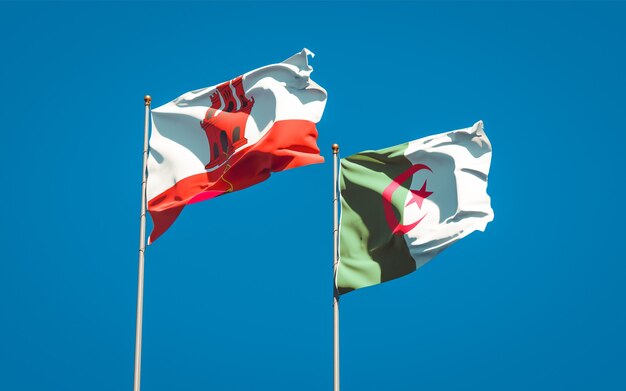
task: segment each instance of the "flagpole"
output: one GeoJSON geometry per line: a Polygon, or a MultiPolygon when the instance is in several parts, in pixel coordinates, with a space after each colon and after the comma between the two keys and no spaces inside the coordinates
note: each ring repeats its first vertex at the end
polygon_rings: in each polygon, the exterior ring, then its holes
{"type": "Polygon", "coordinates": [[[334,240],[333,263],[334,279],[333,283],[334,297],[333,301],[334,313],[334,326],[333,331],[334,339],[334,391],[340,391],[339,362],[339,293],[336,285],[336,281],[338,262],[338,158],[339,144],[332,144],[333,156],[333,184],[334,196],[333,203],[334,225],[333,236],[334,240]]]}
{"type": "Polygon", "coordinates": [[[144,257],[146,241],[145,239],[146,223],[146,195],[147,173],[148,145],[149,119],[151,100],[151,96],[147,95],[144,97],[145,105],[144,136],[142,183],[141,204],[140,227],[139,252],[138,269],[138,281],[136,319],[136,338],[135,349],[134,372],[134,391],[140,391],[141,359],[142,335],[143,301],[144,279],[144,257]]]}

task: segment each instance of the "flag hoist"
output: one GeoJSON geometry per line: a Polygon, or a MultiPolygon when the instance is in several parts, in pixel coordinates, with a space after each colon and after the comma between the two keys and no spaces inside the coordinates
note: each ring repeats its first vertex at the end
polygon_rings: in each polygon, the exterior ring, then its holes
{"type": "MultiPolygon", "coordinates": [[[[333,268],[335,279],[336,279],[338,260],[338,242],[339,238],[338,227],[338,156],[339,148],[338,144],[332,144],[333,156],[333,220],[334,224],[333,233],[333,250],[333,268]]],[[[339,366],[339,291],[334,283],[333,305],[334,315],[333,329],[334,375],[334,391],[339,391],[340,387],[339,366]]]]}
{"type": "Polygon", "coordinates": [[[141,202],[140,227],[139,249],[137,302],[136,315],[136,336],[134,366],[134,391],[140,391],[141,356],[142,336],[143,295],[144,281],[144,257],[146,242],[145,238],[146,232],[146,196],[147,174],[148,146],[149,125],[150,115],[151,97],[147,94],[144,98],[145,106],[144,135],[142,179],[141,202]]]}
{"type": "Polygon", "coordinates": [[[304,49],[280,63],[267,65],[216,85],[187,92],[174,100],[152,110],[150,96],[145,96],[145,116],[138,282],[134,384],[134,391],[140,391],[144,270],[144,253],[146,245],[146,211],[150,213],[153,225],[147,244],[151,244],[169,228],[186,206],[250,187],[269,178],[272,173],[323,162],[317,143],[317,124],[321,118],[325,107],[327,95],[325,90],[310,78],[313,69],[307,61],[314,53],[304,49]]]}
{"type": "Polygon", "coordinates": [[[494,216],[487,189],[492,150],[491,144],[484,131],[482,120],[470,127],[438,134],[388,148],[361,152],[341,159],[341,172],[337,166],[338,145],[333,145],[334,161],[334,363],[334,390],[339,391],[339,296],[349,292],[395,279],[415,271],[458,240],[477,230],[483,231],[494,216]],[[338,189],[341,203],[341,221],[338,228],[338,189]]]}

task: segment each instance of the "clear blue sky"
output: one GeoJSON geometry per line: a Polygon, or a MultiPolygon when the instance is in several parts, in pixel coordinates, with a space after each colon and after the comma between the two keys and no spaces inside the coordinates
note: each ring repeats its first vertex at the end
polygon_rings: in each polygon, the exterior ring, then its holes
{"type": "Polygon", "coordinates": [[[70,3],[0,3],[0,139],[0,205],[0,390],[128,390],[132,388],[144,94],[152,94],[155,108],[191,89],[213,85],[260,66],[281,61],[305,47],[315,52],[313,79],[329,91],[326,112],[319,126],[319,144],[328,162],[277,174],[258,186],[186,208],[174,226],[147,251],[142,390],[320,391],[332,388],[332,143],[339,142],[343,157],[362,150],[382,148],[483,120],[494,149],[489,188],[496,217],[484,233],[475,232],[408,277],[348,294],[342,298],[342,386],[345,391],[483,390],[626,390],[626,238],[624,200],[626,77],[626,3],[247,3],[70,3]]]}

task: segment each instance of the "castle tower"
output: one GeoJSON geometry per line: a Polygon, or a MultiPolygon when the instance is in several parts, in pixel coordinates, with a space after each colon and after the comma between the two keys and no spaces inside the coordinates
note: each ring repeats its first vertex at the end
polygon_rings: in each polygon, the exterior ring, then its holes
{"type": "Polygon", "coordinates": [[[242,82],[242,76],[224,83],[216,87],[216,92],[210,96],[212,104],[206,113],[205,118],[201,121],[201,125],[205,132],[210,146],[210,160],[206,167],[209,168],[216,166],[224,162],[234,151],[238,147],[246,143],[245,132],[246,123],[254,103],[254,99],[248,99],[245,95],[242,82]]]}

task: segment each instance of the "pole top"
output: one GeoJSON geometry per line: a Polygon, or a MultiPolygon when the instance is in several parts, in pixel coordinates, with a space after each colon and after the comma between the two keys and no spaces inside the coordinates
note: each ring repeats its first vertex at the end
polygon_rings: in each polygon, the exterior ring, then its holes
{"type": "Polygon", "coordinates": [[[336,154],[338,153],[339,149],[339,145],[337,144],[333,144],[332,147],[333,153],[336,154]]]}
{"type": "Polygon", "coordinates": [[[146,95],[144,96],[145,106],[150,105],[151,101],[151,97],[150,95],[146,95]]]}

